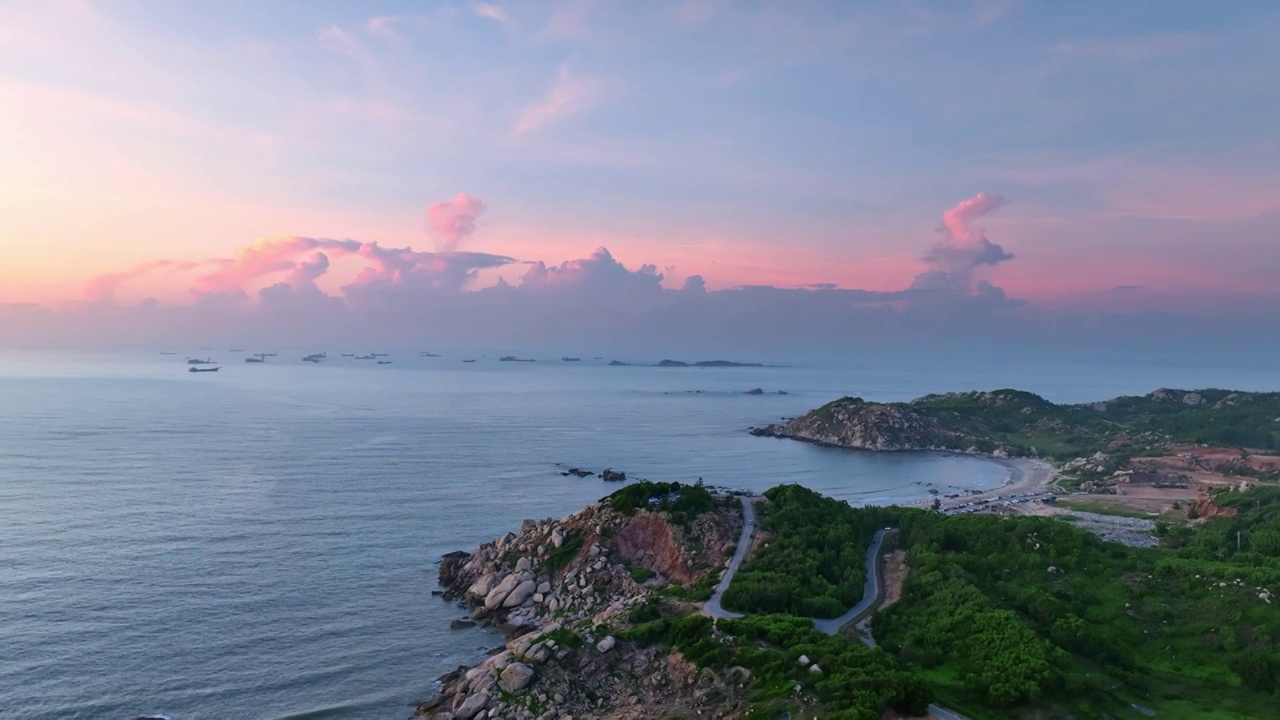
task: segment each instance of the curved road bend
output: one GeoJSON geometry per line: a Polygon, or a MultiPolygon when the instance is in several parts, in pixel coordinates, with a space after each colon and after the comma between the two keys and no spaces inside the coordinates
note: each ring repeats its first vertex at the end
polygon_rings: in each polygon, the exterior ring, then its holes
{"type": "Polygon", "coordinates": [[[860,619],[879,603],[883,590],[883,582],[879,559],[884,537],[891,530],[886,528],[876,532],[865,557],[866,575],[862,600],[838,618],[826,619],[813,618],[815,628],[828,635],[836,635],[846,626],[860,619]]]}
{"type": "MultiPolygon", "coordinates": [[[[883,581],[879,558],[884,538],[891,529],[883,529],[876,532],[866,555],[866,578],[863,597],[859,603],[838,618],[830,619],[812,619],[816,628],[829,635],[836,635],[848,624],[857,620],[879,605],[883,592],[883,581]]],[[[704,612],[711,617],[732,619],[741,618],[742,614],[726,611],[721,604],[721,597],[730,584],[749,548],[755,525],[754,505],[751,498],[740,496],[744,514],[744,525],[734,554],[712,596],[704,606],[704,612]]],[[[963,716],[937,704],[929,704],[929,717],[941,720],[968,720],[963,716]]]]}
{"type": "Polygon", "coordinates": [[[722,595],[726,591],[750,547],[755,527],[755,515],[753,499],[748,496],[738,496],[742,505],[744,522],[740,536],[734,553],[712,596],[706,603],[704,607],[704,612],[711,617],[733,619],[740,618],[744,615],[725,610],[721,604],[722,595]]]}

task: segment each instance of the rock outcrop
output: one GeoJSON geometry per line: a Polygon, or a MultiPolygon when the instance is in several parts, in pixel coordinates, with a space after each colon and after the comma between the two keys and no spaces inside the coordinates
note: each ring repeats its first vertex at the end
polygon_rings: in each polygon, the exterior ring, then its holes
{"type": "Polygon", "coordinates": [[[975,445],[979,439],[945,428],[936,419],[908,405],[868,402],[859,398],[845,397],[792,420],[753,430],[754,435],[790,438],[830,446],[877,451],[916,451],[920,450],[963,451],[975,445]]]}
{"type": "Polygon", "coordinates": [[[654,597],[654,587],[672,579],[690,583],[722,569],[726,548],[735,543],[742,521],[737,501],[727,500],[720,509],[700,514],[685,526],[674,525],[664,514],[641,510],[629,516],[599,503],[561,520],[526,520],[517,534],[510,533],[469,553],[451,553],[441,560],[440,577],[446,598],[462,602],[474,620],[492,623],[511,638],[501,649],[471,668],[461,668],[442,677],[439,696],[418,706],[417,716],[439,720],[470,718],[510,718],[521,719],[573,717],[660,718],[682,708],[720,708],[737,686],[731,677],[723,679],[657,647],[641,648],[614,635],[612,628],[625,626],[631,608],[654,597]],[[657,574],[643,585],[636,578],[651,574],[632,571],[640,567],[657,574]]]}

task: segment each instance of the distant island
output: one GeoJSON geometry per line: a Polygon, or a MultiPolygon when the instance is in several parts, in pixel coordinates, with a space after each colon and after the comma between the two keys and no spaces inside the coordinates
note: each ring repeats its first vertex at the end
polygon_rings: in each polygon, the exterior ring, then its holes
{"type": "MultiPolygon", "coordinates": [[[[693,363],[669,359],[665,359],[655,364],[641,364],[637,366],[646,367],[679,368],[762,368],[767,366],[761,363],[747,363],[724,360],[714,360],[691,362],[693,363]]],[[[614,360],[607,364],[611,366],[620,367],[632,366],[637,364],[614,360]]]]}
{"type": "Polygon", "coordinates": [[[665,359],[656,364],[656,367],[685,367],[718,368],[765,367],[762,363],[746,363],[723,360],[700,361],[691,363],[667,359],[665,359]]]}

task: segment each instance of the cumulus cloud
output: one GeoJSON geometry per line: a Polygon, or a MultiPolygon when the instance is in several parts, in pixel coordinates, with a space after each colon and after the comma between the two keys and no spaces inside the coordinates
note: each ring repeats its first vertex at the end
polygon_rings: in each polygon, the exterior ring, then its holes
{"type": "Polygon", "coordinates": [[[608,249],[600,247],[588,257],[564,262],[557,266],[548,266],[540,261],[533,263],[523,276],[520,287],[532,290],[560,288],[591,288],[621,292],[633,290],[661,292],[664,275],[658,272],[656,265],[644,264],[634,271],[628,269],[612,255],[608,249]]]}
{"type": "Polygon", "coordinates": [[[328,271],[330,264],[329,257],[322,252],[316,252],[309,259],[297,262],[286,279],[286,283],[294,288],[309,287],[314,287],[316,281],[328,271]]]}
{"type": "Polygon", "coordinates": [[[686,278],[681,289],[683,293],[694,295],[705,295],[707,290],[705,281],[701,275],[692,275],[686,278]]]}
{"type": "Polygon", "coordinates": [[[247,284],[267,275],[295,270],[299,262],[298,258],[309,252],[322,249],[339,254],[357,253],[361,245],[358,241],[292,236],[260,239],[240,250],[232,258],[207,260],[200,264],[214,268],[198,276],[193,289],[203,293],[219,293],[240,290],[247,284]]]}
{"type": "Polygon", "coordinates": [[[988,240],[982,230],[969,227],[971,222],[1005,205],[1007,200],[1001,195],[991,195],[981,192],[976,195],[959,203],[944,213],[942,218],[944,239],[933,246],[925,257],[926,262],[934,263],[951,273],[967,273],[982,265],[994,265],[1012,259],[1013,255],[1000,246],[988,240]]]}
{"type": "MultiPolygon", "coordinates": [[[[701,275],[688,275],[678,289],[662,286],[668,274],[652,263],[627,265],[602,246],[585,257],[553,264],[523,261],[505,255],[457,249],[473,234],[486,205],[473,195],[461,194],[429,206],[425,214],[437,249],[428,251],[353,240],[289,236],[258,240],[229,257],[190,261],[156,261],[98,278],[89,287],[90,298],[109,300],[121,284],[150,273],[184,273],[193,278],[192,303],[126,307],[107,302],[91,304],[98,324],[131,328],[139,335],[185,332],[188,327],[205,332],[218,327],[267,339],[291,337],[308,343],[334,339],[374,342],[445,339],[488,344],[495,340],[539,342],[627,337],[628,342],[677,344],[759,342],[762,348],[848,333],[887,336],[913,329],[919,336],[961,327],[976,328],[1003,325],[1010,315],[1002,311],[1022,304],[974,273],[1012,257],[972,223],[1005,203],[1003,197],[980,194],[943,213],[943,238],[930,248],[924,260],[929,266],[910,287],[888,291],[843,289],[824,282],[792,288],[760,286],[710,290],[701,275]],[[517,264],[528,266],[518,280],[477,288],[480,272],[517,264]],[[335,292],[320,286],[336,265],[354,277],[335,292]],[[1000,311],[1003,323],[989,322],[1000,311]]],[[[77,317],[88,323],[92,313],[77,317]]]]}
{"type": "Polygon", "coordinates": [[[944,237],[931,246],[923,259],[932,269],[918,276],[912,286],[913,290],[930,291],[953,291],[969,294],[975,293],[975,271],[984,266],[994,266],[1015,257],[998,244],[991,242],[982,230],[970,227],[973,221],[1005,205],[1007,200],[1001,195],[991,195],[981,192],[961,202],[943,213],[940,231],[944,237]]]}
{"type": "MultiPolygon", "coordinates": [[[[324,294],[315,284],[330,271],[332,257],[356,257],[365,264],[353,282],[341,288],[347,299],[386,296],[401,299],[431,291],[460,292],[472,282],[480,270],[505,266],[517,262],[514,258],[489,253],[449,250],[438,252],[415,251],[412,247],[393,248],[354,240],[285,236],[258,240],[241,249],[232,258],[212,258],[196,261],[159,260],[141,264],[124,271],[102,275],[91,280],[86,287],[86,298],[94,302],[112,302],[121,284],[154,273],[195,272],[191,293],[197,303],[226,302],[243,304],[251,299],[247,290],[272,277],[278,278],[259,299],[269,297],[277,300],[289,290],[312,295],[324,294]]],[[[447,218],[443,227],[454,235],[445,244],[454,245],[468,232],[468,221],[447,218]]],[[[476,212],[476,205],[464,198],[459,213],[476,212]]]]}
{"type": "Polygon", "coordinates": [[[440,239],[439,249],[443,251],[454,251],[462,241],[475,232],[477,219],[488,208],[481,200],[473,197],[464,192],[460,192],[453,199],[432,203],[425,212],[432,232],[440,239]]]}
{"type": "Polygon", "coordinates": [[[513,258],[481,252],[418,252],[409,247],[399,248],[385,248],[376,243],[367,243],[359,247],[358,255],[369,263],[352,284],[342,287],[347,294],[365,292],[370,289],[399,287],[404,288],[426,288],[461,292],[480,269],[501,267],[516,262],[513,258]]]}

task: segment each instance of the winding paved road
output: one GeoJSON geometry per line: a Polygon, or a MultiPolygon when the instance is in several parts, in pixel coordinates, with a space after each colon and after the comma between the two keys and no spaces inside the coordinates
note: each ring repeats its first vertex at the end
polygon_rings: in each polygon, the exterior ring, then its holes
{"type": "Polygon", "coordinates": [[[706,603],[704,607],[704,612],[711,617],[733,619],[740,618],[744,615],[725,610],[721,604],[722,595],[726,591],[750,547],[755,529],[755,515],[753,499],[748,496],[738,496],[742,505],[744,521],[742,530],[734,553],[719,583],[715,589],[712,596],[706,603]]]}
{"type": "Polygon", "coordinates": [[[891,530],[887,528],[876,532],[865,557],[866,573],[862,600],[838,618],[826,619],[813,618],[815,628],[828,635],[836,635],[846,626],[859,620],[878,605],[883,593],[883,581],[879,562],[879,558],[884,538],[891,530]]]}
{"type": "MultiPolygon", "coordinates": [[[[866,578],[862,600],[841,616],[831,619],[812,618],[815,628],[828,635],[836,635],[845,627],[862,619],[879,606],[884,593],[882,572],[879,560],[885,536],[895,531],[890,527],[876,532],[866,555],[866,578]]],[[[722,595],[730,585],[751,544],[755,527],[755,516],[753,498],[745,496],[739,496],[743,509],[744,523],[735,552],[712,595],[702,610],[711,617],[732,619],[741,618],[743,614],[726,611],[721,604],[722,595]]],[[[937,704],[929,704],[929,718],[941,720],[968,720],[963,716],[937,704]]]]}

